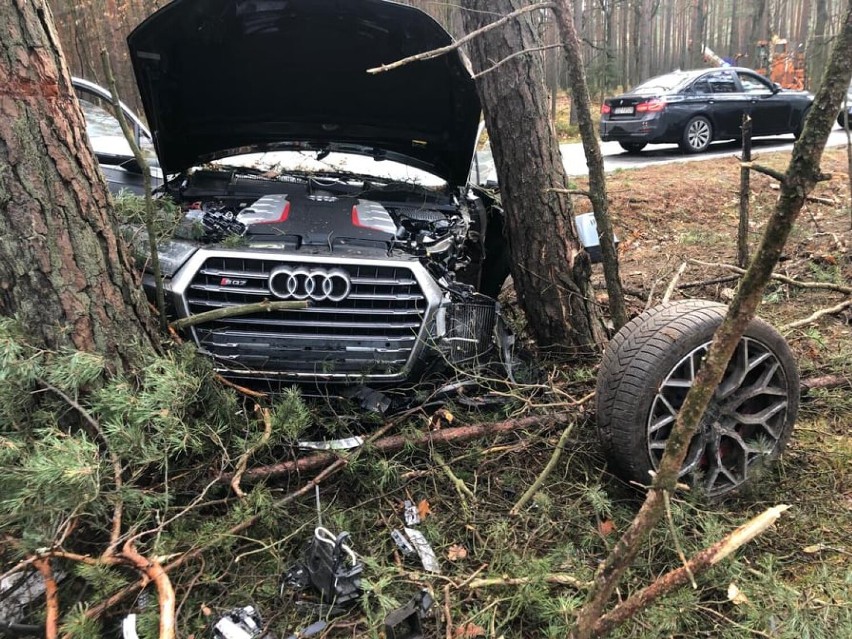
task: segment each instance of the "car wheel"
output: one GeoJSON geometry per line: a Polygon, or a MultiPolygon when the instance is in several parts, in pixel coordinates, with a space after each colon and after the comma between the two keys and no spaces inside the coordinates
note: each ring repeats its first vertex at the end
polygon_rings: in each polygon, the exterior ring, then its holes
{"type": "MultiPolygon", "coordinates": [[[[697,300],[669,304],[648,310],[627,324],[613,339],[604,355],[597,383],[597,417],[599,434],[614,470],[626,479],[644,485],[650,483],[650,471],[656,470],[678,412],[708,350],[715,331],[725,315],[726,306],[712,302],[697,300]]],[[[691,442],[680,476],[711,497],[720,497],[738,490],[757,474],[761,467],[781,454],[790,436],[798,412],[799,380],[795,359],[782,336],[760,319],[751,321],[691,442]]]]}
{"type": "Polygon", "coordinates": [[[802,114],[801,118],[798,123],[793,132],[795,139],[797,139],[800,137],[803,130],[805,121],[809,113],[809,109],[806,109],[802,114]]]}
{"type": "Polygon", "coordinates": [[[619,144],[623,149],[629,153],[633,154],[641,152],[645,147],[648,143],[639,143],[623,142],[619,142],[619,144]]]}
{"type": "Polygon", "coordinates": [[[713,140],[713,128],[711,123],[705,116],[696,116],[689,120],[685,128],[680,145],[681,149],[688,153],[699,153],[705,151],[713,140]]]}
{"type": "Polygon", "coordinates": [[[838,125],[842,128],[852,130],[852,114],[848,114],[848,128],[844,119],[845,115],[842,111],[837,118],[838,125]]]}

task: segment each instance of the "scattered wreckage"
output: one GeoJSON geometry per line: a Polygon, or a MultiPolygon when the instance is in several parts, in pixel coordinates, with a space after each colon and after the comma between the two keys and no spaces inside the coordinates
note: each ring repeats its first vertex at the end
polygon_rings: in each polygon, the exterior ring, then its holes
{"type": "MultiPolygon", "coordinates": [[[[186,333],[223,375],[250,383],[299,383],[305,388],[356,386],[355,397],[375,410],[385,410],[389,402],[374,389],[401,387],[435,369],[475,367],[497,360],[511,378],[511,340],[495,297],[508,272],[500,214],[488,152],[475,152],[481,108],[467,62],[459,51],[371,76],[366,69],[451,43],[451,38],[431,17],[412,7],[381,0],[249,2],[241,0],[176,0],[145,20],[128,38],[132,61],[165,182],[160,190],[180,205],[184,216],[174,237],[159,247],[168,312],[176,319],[266,301],[302,302],[301,307],[225,317],[188,326],[186,333]],[[263,63],[280,60],[272,82],[263,63]],[[253,167],[259,160],[277,164],[266,169],[253,167]],[[210,96],[212,86],[229,87],[210,96]]],[[[613,339],[600,369],[597,404],[598,428],[610,458],[627,479],[644,484],[661,457],[670,429],[723,312],[723,306],[694,300],[649,310],[632,321],[613,339]]],[[[719,496],[738,489],[761,464],[781,454],[792,429],[798,406],[798,373],[788,345],[767,325],[756,319],[743,339],[695,440],[684,471],[710,495],[719,496]]],[[[578,217],[579,234],[589,249],[598,244],[591,215],[578,217]]],[[[143,283],[150,294],[156,286],[148,272],[143,283]]],[[[144,262],[147,247],[136,242],[144,262]]]]}

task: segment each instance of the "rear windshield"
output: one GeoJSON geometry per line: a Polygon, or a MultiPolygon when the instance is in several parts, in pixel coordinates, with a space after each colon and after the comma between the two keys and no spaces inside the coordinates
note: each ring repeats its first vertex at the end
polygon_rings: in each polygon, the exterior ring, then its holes
{"type": "Polygon", "coordinates": [[[671,92],[677,90],[682,87],[694,77],[694,74],[683,72],[674,72],[647,80],[634,88],[630,93],[642,95],[651,95],[671,92]]]}

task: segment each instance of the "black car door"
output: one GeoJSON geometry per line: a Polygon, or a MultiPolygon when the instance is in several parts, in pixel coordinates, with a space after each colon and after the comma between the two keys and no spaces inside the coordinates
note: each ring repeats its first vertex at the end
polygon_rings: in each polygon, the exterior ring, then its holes
{"type": "Polygon", "coordinates": [[[787,95],[779,91],[766,79],[755,73],[744,71],[737,71],[738,79],[746,96],[749,100],[752,117],[752,131],[754,136],[791,133],[791,121],[792,105],[787,95]]]}
{"type": "Polygon", "coordinates": [[[720,139],[741,137],[741,130],[742,114],[749,106],[749,102],[746,96],[742,91],[734,71],[730,69],[717,69],[702,76],[702,80],[706,80],[711,90],[712,94],[708,96],[708,109],[712,116],[716,127],[714,138],[720,139]]]}

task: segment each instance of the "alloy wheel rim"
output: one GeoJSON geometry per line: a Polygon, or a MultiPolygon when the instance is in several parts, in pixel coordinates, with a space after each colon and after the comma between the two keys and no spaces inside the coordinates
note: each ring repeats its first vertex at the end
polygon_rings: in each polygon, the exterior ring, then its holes
{"type": "Polygon", "coordinates": [[[702,120],[697,120],[690,125],[688,133],[688,139],[690,146],[694,149],[703,149],[709,142],[709,126],[702,120]]]}
{"type": "MultiPolygon", "coordinates": [[[[788,408],[789,385],[781,363],[772,351],[759,341],[745,337],[740,342],[691,442],[680,476],[688,478],[710,496],[718,496],[734,490],[747,480],[751,471],[776,452],[783,441],[788,408]]],[[[690,352],[675,365],[665,378],[653,400],[646,425],[648,455],[654,468],[658,468],[668,438],[684,399],[710,346],[709,341],[690,352]]]]}

